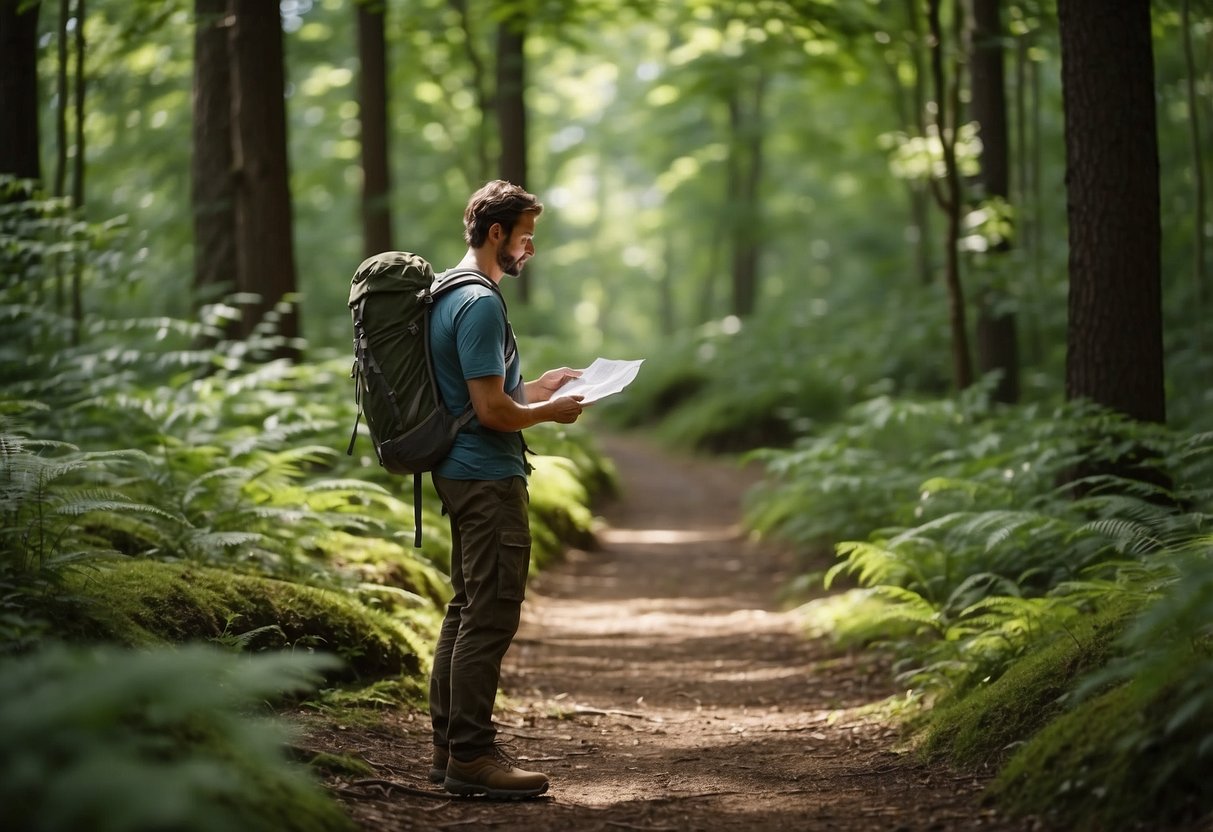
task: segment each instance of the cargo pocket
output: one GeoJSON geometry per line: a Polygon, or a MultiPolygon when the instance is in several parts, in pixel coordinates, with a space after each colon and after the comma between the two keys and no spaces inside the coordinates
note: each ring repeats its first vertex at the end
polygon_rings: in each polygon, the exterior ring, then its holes
{"type": "Polygon", "coordinates": [[[530,558],[531,540],[529,531],[525,529],[507,529],[499,532],[498,543],[498,598],[502,600],[523,602],[530,558]]]}

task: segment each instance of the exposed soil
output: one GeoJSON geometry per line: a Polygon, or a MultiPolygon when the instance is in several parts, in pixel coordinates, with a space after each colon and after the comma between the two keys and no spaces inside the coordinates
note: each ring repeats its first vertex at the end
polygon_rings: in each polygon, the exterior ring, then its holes
{"type": "Polygon", "coordinates": [[[602,510],[606,523],[599,552],[574,551],[530,585],[520,634],[506,659],[496,717],[522,767],[547,772],[553,781],[548,795],[528,802],[494,802],[479,798],[451,798],[427,782],[429,738],[425,713],[390,713],[376,729],[341,729],[310,722],[309,746],[364,758],[381,773],[378,781],[350,777],[330,781],[360,826],[368,830],[706,830],[1039,830],[1037,821],[1004,819],[982,801],[983,777],[924,764],[905,751],[893,726],[863,709],[897,692],[879,654],[846,653],[802,635],[794,613],[782,611],[777,596],[790,575],[787,553],[747,541],[736,528],[742,494],[756,475],[727,463],[679,457],[637,439],[613,437],[603,443],[619,469],[624,495],[602,510]]]}

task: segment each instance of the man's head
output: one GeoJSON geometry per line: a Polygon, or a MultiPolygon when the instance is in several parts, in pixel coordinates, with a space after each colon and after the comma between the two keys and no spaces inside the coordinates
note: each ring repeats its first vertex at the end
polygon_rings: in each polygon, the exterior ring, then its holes
{"type": "Polygon", "coordinates": [[[534,252],[531,238],[534,233],[535,221],[544,208],[537,198],[520,187],[502,180],[496,180],[488,183],[471,196],[464,213],[465,239],[471,249],[480,249],[487,245],[493,245],[497,263],[506,274],[517,277],[523,264],[534,252]]]}

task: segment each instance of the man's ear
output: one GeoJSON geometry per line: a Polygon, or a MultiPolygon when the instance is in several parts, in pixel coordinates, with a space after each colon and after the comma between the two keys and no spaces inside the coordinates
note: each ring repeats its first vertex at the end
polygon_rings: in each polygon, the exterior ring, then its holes
{"type": "Polygon", "coordinates": [[[501,223],[494,223],[490,228],[487,235],[489,242],[498,243],[505,238],[504,229],[501,223]]]}

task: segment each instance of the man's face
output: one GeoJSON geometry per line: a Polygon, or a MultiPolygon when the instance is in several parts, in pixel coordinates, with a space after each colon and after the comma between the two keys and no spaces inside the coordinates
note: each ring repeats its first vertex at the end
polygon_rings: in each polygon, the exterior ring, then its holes
{"type": "Polygon", "coordinates": [[[516,222],[510,236],[499,244],[496,255],[498,264],[506,274],[515,277],[519,276],[524,265],[535,253],[533,242],[536,220],[536,215],[527,213],[520,216],[516,222]]]}

